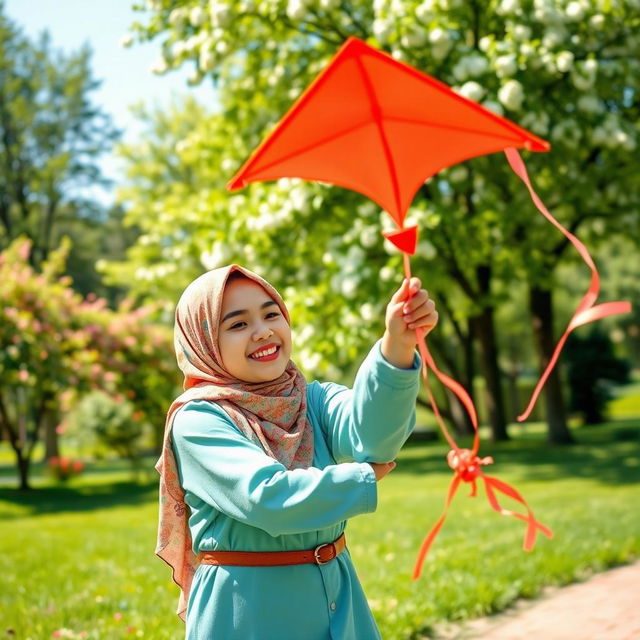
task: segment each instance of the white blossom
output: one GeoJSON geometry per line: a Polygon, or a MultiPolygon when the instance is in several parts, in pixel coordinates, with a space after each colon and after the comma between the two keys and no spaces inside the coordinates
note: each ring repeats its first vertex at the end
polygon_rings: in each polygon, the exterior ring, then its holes
{"type": "Polygon", "coordinates": [[[590,27],[596,30],[600,30],[604,28],[605,22],[605,16],[601,14],[595,14],[589,19],[589,23],[590,27]]]}
{"type": "Polygon", "coordinates": [[[424,0],[421,4],[417,6],[415,12],[418,19],[424,21],[428,21],[431,17],[436,6],[435,0],[424,0]]]}
{"type": "Polygon", "coordinates": [[[305,370],[311,374],[319,367],[321,360],[321,356],[316,352],[310,353],[306,350],[300,352],[300,359],[301,365],[305,370]]]}
{"type": "Polygon", "coordinates": [[[508,77],[514,75],[517,70],[517,65],[516,58],[514,54],[509,54],[500,56],[495,60],[496,74],[501,78],[508,77]]]}
{"type": "Polygon", "coordinates": [[[496,12],[501,15],[507,15],[519,13],[520,9],[520,0],[502,0],[498,6],[496,12]]]}
{"type": "Polygon", "coordinates": [[[559,46],[564,43],[567,37],[567,31],[561,26],[552,26],[546,30],[542,40],[542,45],[549,50],[559,46]]]}
{"type": "Polygon", "coordinates": [[[442,59],[447,55],[452,45],[451,37],[448,32],[436,26],[429,34],[429,41],[431,45],[432,55],[437,59],[442,59]]]}
{"type": "Polygon", "coordinates": [[[588,94],[586,95],[582,95],[577,101],[577,105],[578,109],[586,113],[595,114],[601,113],[603,110],[603,106],[597,96],[592,94],[588,94]]]}
{"type": "Polygon", "coordinates": [[[592,88],[595,83],[598,65],[597,61],[590,59],[576,64],[572,70],[571,77],[572,82],[576,88],[583,91],[592,88]]]}
{"type": "Polygon", "coordinates": [[[559,23],[562,19],[561,15],[557,10],[554,4],[553,0],[534,0],[534,18],[538,21],[547,24],[559,23]]]}
{"type": "Polygon", "coordinates": [[[388,8],[388,0],[373,0],[373,8],[374,14],[378,15],[379,14],[386,13],[388,8]]]}
{"type": "Polygon", "coordinates": [[[557,55],[555,62],[558,70],[564,73],[568,72],[573,68],[574,54],[569,51],[563,51],[557,55]]]}
{"type": "Polygon", "coordinates": [[[370,322],[375,319],[379,315],[373,304],[369,303],[364,303],[360,308],[360,315],[366,322],[370,322]]]}
{"type": "Polygon", "coordinates": [[[286,12],[289,18],[293,20],[301,20],[305,15],[307,11],[304,0],[289,0],[287,5],[286,12]]]}
{"type": "Polygon", "coordinates": [[[437,255],[437,251],[435,247],[432,243],[427,240],[423,240],[417,244],[417,254],[422,257],[429,260],[435,258],[437,255]]]}
{"type": "Polygon", "coordinates": [[[575,120],[571,119],[567,119],[556,124],[551,131],[551,136],[554,141],[562,142],[566,146],[573,148],[577,147],[581,139],[581,131],[575,120]]]}
{"type": "Polygon", "coordinates": [[[480,101],[486,92],[486,91],[481,85],[474,81],[468,81],[460,87],[456,92],[468,99],[476,102],[480,101]]]}
{"type": "Polygon", "coordinates": [[[482,103],[485,108],[500,116],[504,115],[504,110],[501,104],[492,100],[487,100],[482,103]]]}
{"type": "Polygon", "coordinates": [[[408,48],[417,48],[421,47],[425,45],[427,41],[427,34],[424,29],[421,29],[417,27],[414,27],[407,33],[403,35],[401,40],[403,45],[408,48]]]}
{"type": "Polygon", "coordinates": [[[472,54],[461,58],[453,68],[453,73],[455,78],[460,81],[463,81],[469,77],[475,77],[485,72],[488,67],[488,62],[486,58],[477,54],[472,54]]]}
{"type": "Polygon", "coordinates": [[[164,57],[160,57],[153,63],[150,69],[152,73],[157,75],[161,75],[167,72],[169,68],[167,62],[164,57]]]}
{"type": "Polygon", "coordinates": [[[198,61],[199,67],[202,71],[206,73],[211,72],[215,68],[216,64],[216,56],[214,51],[207,46],[202,48],[200,52],[198,61]]]}
{"type": "Polygon", "coordinates": [[[490,48],[493,41],[493,38],[490,36],[483,36],[480,40],[478,44],[480,50],[484,52],[487,52],[490,48]]]}
{"type": "Polygon", "coordinates": [[[508,110],[516,111],[521,108],[524,97],[524,93],[522,85],[516,80],[513,79],[506,82],[500,89],[498,93],[498,99],[508,110]]]}
{"type": "Polygon", "coordinates": [[[369,248],[375,246],[379,240],[379,231],[376,227],[372,226],[366,226],[361,233],[360,240],[363,246],[369,248]]]}
{"type": "Polygon", "coordinates": [[[458,165],[451,169],[448,173],[448,178],[450,182],[455,183],[459,183],[463,181],[468,177],[468,173],[467,169],[463,166],[458,165]]]}
{"type": "Polygon", "coordinates": [[[186,15],[184,8],[175,8],[170,12],[168,20],[170,25],[175,29],[180,29],[184,24],[186,15]]]}
{"type": "Polygon", "coordinates": [[[549,133],[550,119],[547,113],[543,112],[528,112],[520,121],[520,123],[523,127],[532,131],[542,136],[546,136],[549,133]]]}
{"type": "Polygon", "coordinates": [[[352,298],[356,295],[359,283],[357,278],[354,275],[345,277],[342,281],[340,290],[342,294],[347,298],[352,298]]]}
{"type": "Polygon", "coordinates": [[[579,22],[584,18],[584,9],[581,3],[576,1],[572,1],[567,5],[566,10],[566,15],[570,21],[579,22]]]}
{"type": "Polygon", "coordinates": [[[320,0],[320,5],[323,9],[328,10],[330,10],[338,7],[340,3],[340,0],[320,0]]]}
{"type": "Polygon", "coordinates": [[[134,39],[133,35],[129,33],[127,33],[121,38],[119,43],[121,47],[125,48],[129,48],[133,43],[134,39]]]}
{"type": "Polygon", "coordinates": [[[193,27],[197,27],[201,26],[206,20],[206,15],[204,10],[199,6],[194,6],[189,13],[189,21],[193,27]]]}
{"type": "Polygon", "coordinates": [[[228,26],[232,16],[230,7],[227,3],[216,0],[210,0],[209,7],[210,19],[213,26],[221,27],[222,28],[228,26]]]}
{"type": "Polygon", "coordinates": [[[524,43],[520,48],[520,52],[524,57],[529,59],[534,57],[536,54],[536,49],[531,45],[527,43],[524,43]]]}
{"type": "Polygon", "coordinates": [[[529,26],[518,24],[513,27],[513,35],[516,40],[521,41],[528,41],[531,36],[531,30],[529,26]]]}
{"type": "Polygon", "coordinates": [[[171,51],[171,57],[175,60],[180,59],[186,49],[186,41],[182,40],[178,40],[172,43],[170,51],[171,51]]]}
{"type": "Polygon", "coordinates": [[[390,281],[395,277],[396,273],[394,269],[389,266],[385,266],[380,269],[379,276],[382,281],[390,281]]]}
{"type": "Polygon", "coordinates": [[[376,18],[373,22],[372,28],[374,34],[379,41],[384,41],[390,36],[393,31],[393,24],[389,21],[385,19],[381,18],[376,18]]]}
{"type": "Polygon", "coordinates": [[[224,265],[228,263],[231,258],[231,247],[223,242],[214,242],[211,246],[211,251],[203,251],[200,255],[200,261],[205,269],[211,270],[224,265]]]}

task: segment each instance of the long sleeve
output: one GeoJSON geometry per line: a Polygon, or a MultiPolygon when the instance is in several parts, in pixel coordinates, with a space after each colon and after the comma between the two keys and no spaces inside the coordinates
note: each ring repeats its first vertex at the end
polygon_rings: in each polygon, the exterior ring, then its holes
{"type": "Polygon", "coordinates": [[[315,468],[288,470],[240,433],[220,407],[211,402],[197,401],[184,406],[175,416],[172,431],[172,440],[183,488],[198,498],[231,518],[261,529],[273,536],[311,531],[335,524],[355,515],[375,511],[377,501],[375,474],[368,464],[356,463],[333,465],[320,469],[315,468]]]}
{"type": "Polygon", "coordinates": [[[415,425],[415,406],[419,386],[420,358],[416,352],[412,369],[399,369],[385,360],[381,352],[381,341],[377,341],[358,370],[352,389],[333,383],[313,383],[309,385],[310,403],[316,412],[336,461],[383,462],[394,460],[415,425]]]}

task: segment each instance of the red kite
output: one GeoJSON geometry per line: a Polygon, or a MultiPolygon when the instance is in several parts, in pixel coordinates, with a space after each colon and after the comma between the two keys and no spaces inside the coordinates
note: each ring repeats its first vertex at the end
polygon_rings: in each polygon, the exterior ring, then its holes
{"type": "MultiPolygon", "coordinates": [[[[600,317],[630,311],[630,304],[622,302],[594,306],[599,286],[597,272],[584,246],[552,217],[534,192],[516,147],[533,151],[548,151],[551,145],[522,128],[458,94],[441,82],[354,38],[349,38],[328,65],[296,101],[271,133],[252,154],[227,185],[230,190],[241,188],[250,182],[292,177],[329,182],[360,192],[376,202],[391,215],[399,229],[383,234],[403,252],[405,276],[411,278],[409,255],[416,253],[417,229],[403,227],[406,213],[417,191],[426,180],[442,169],[476,156],[504,150],[513,169],[526,184],[537,207],[577,248],[592,270],[591,286],[571,321],[535,391],[529,407],[519,420],[526,419],[570,331],[575,327],[600,317]]],[[[448,494],[444,512],[423,543],[414,572],[414,579],[419,576],[425,555],[443,523],[449,505],[461,481],[471,483],[474,496],[478,477],[483,480],[490,506],[501,514],[515,517],[527,522],[524,544],[526,550],[533,548],[538,530],[550,538],[553,532],[536,520],[523,498],[516,490],[496,478],[483,474],[481,467],[492,462],[492,458],[478,458],[479,442],[476,413],[471,399],[462,386],[438,370],[428,350],[422,330],[416,329],[427,391],[442,431],[451,447],[447,461],[455,473],[448,494]],[[462,402],[470,415],[475,431],[473,449],[460,449],[452,439],[441,419],[428,383],[427,366],[462,402]],[[497,503],[496,490],[525,505],[526,515],[504,509],[497,503]]]]}

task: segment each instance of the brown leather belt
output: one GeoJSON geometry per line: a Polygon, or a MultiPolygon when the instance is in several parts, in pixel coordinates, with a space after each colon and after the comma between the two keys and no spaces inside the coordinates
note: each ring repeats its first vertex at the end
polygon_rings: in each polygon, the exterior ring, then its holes
{"type": "Polygon", "coordinates": [[[332,543],[322,544],[310,550],[266,552],[209,551],[201,553],[199,557],[202,564],[214,565],[243,566],[282,566],[302,564],[310,564],[325,565],[345,550],[346,546],[345,533],[332,543]]]}

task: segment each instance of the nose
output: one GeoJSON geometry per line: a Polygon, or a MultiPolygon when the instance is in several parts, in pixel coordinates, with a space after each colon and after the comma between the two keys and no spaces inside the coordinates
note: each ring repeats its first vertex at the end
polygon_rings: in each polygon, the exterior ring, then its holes
{"type": "Polygon", "coordinates": [[[262,340],[266,339],[273,335],[273,331],[267,326],[263,324],[257,328],[253,335],[254,341],[258,342],[262,340]]]}

